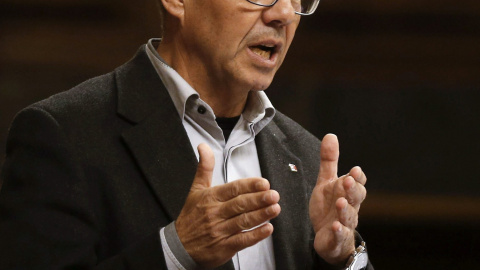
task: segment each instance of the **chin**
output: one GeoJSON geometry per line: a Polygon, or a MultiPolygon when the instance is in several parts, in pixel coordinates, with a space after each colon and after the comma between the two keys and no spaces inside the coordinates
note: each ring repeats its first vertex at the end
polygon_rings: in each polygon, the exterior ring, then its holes
{"type": "Polygon", "coordinates": [[[257,85],[252,87],[251,90],[254,91],[262,91],[267,89],[270,85],[271,84],[265,84],[263,85],[257,85]]]}
{"type": "Polygon", "coordinates": [[[252,83],[252,85],[251,90],[255,91],[259,91],[267,89],[269,87],[273,80],[273,76],[268,78],[263,78],[260,76],[257,77],[253,79],[255,80],[252,83]]]}

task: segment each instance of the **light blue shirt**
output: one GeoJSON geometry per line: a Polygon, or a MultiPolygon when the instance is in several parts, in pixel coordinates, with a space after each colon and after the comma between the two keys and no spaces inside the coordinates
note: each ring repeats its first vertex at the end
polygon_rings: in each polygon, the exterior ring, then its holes
{"type": "MultiPolygon", "coordinates": [[[[221,129],[215,121],[215,114],[209,105],[199,98],[199,94],[172,68],[158,55],[156,49],[161,39],[150,39],[147,45],[147,54],[169,93],[189,138],[198,160],[198,153],[197,146],[201,143],[206,143],[212,148],[215,158],[215,165],[212,182],[213,186],[220,185],[240,179],[251,177],[262,177],[255,143],[255,137],[273,118],[275,114],[275,109],[263,91],[253,91],[249,93],[245,108],[226,143],[221,129]],[[201,105],[207,110],[202,114],[197,110],[201,105]]],[[[271,236],[237,253],[232,259],[236,270],[262,269],[269,270],[275,270],[275,264],[272,237],[271,236]]],[[[195,263],[182,246],[173,223],[160,230],[160,236],[168,269],[195,269],[195,263]]]]}

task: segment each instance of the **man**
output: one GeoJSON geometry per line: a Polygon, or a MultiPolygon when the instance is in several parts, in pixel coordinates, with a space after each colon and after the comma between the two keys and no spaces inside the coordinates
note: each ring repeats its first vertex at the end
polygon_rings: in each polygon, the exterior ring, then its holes
{"type": "Polygon", "coordinates": [[[7,145],[7,157],[2,173],[4,184],[0,197],[1,269],[343,269],[351,265],[353,270],[366,267],[365,252],[354,253],[361,240],[355,234],[359,208],[366,195],[366,176],[358,166],[339,179],[337,175],[338,141],[334,135],[325,136],[321,148],[318,140],[290,119],[275,110],[262,90],[268,87],[285,56],[302,14],[311,14],[319,1],[279,0],[275,2],[232,0],[161,0],[164,19],[164,36],[143,46],[132,60],[108,74],[90,80],[70,90],[33,105],[18,114],[11,128],[7,145]]]}

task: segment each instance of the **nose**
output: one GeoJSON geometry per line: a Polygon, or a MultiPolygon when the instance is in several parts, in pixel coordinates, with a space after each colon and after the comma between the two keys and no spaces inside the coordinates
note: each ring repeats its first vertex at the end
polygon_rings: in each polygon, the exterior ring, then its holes
{"type": "Polygon", "coordinates": [[[298,1],[296,0],[279,0],[274,5],[265,9],[263,13],[263,19],[266,24],[274,24],[280,26],[285,26],[290,24],[295,20],[297,16],[301,16],[296,14],[293,6],[291,1],[298,1]]]}

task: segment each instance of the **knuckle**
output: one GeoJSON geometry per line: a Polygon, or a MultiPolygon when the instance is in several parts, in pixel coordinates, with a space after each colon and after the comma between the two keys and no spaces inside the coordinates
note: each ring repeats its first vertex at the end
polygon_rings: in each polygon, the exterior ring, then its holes
{"type": "Polygon", "coordinates": [[[194,209],[195,209],[194,211],[201,214],[205,214],[205,210],[206,210],[204,207],[202,203],[198,203],[194,205],[194,209]]]}
{"type": "Polygon", "coordinates": [[[211,203],[215,203],[219,201],[220,201],[218,191],[218,189],[212,188],[210,189],[209,189],[207,194],[206,194],[204,198],[206,202],[211,203]]]}
{"type": "Polygon", "coordinates": [[[211,189],[204,190],[200,195],[199,193],[199,203],[197,204],[203,205],[207,205],[215,201],[215,193],[213,188],[209,188],[211,189]]]}
{"type": "Polygon", "coordinates": [[[348,215],[347,220],[348,224],[353,224],[354,222],[354,217],[352,215],[348,215]]]}
{"type": "Polygon", "coordinates": [[[222,237],[222,235],[221,231],[220,231],[216,229],[211,228],[208,233],[209,237],[212,239],[218,239],[222,237]]]}
{"type": "Polygon", "coordinates": [[[240,192],[240,188],[238,184],[239,183],[234,183],[231,187],[229,191],[230,191],[230,194],[232,198],[236,197],[238,196],[240,192]]]}
{"type": "Polygon", "coordinates": [[[355,196],[347,196],[347,199],[346,197],[348,204],[352,205],[355,204],[355,196]]]}
{"type": "Polygon", "coordinates": [[[259,188],[264,186],[264,185],[263,181],[255,181],[252,179],[247,179],[249,180],[248,185],[249,190],[256,190],[261,189],[259,188]]]}
{"type": "Polygon", "coordinates": [[[204,218],[205,216],[206,221],[210,223],[216,221],[218,216],[217,211],[214,209],[205,209],[204,214],[204,218]]]}
{"type": "Polygon", "coordinates": [[[246,213],[242,213],[244,214],[239,215],[238,221],[238,225],[240,229],[245,230],[250,228],[249,223],[249,219],[246,213]]]}
{"type": "Polygon", "coordinates": [[[245,200],[241,199],[237,200],[236,201],[233,205],[233,210],[237,213],[244,213],[246,209],[246,204],[245,200]]]}
{"type": "Polygon", "coordinates": [[[367,191],[365,187],[363,190],[363,201],[365,199],[367,195],[367,191]]]}
{"type": "Polygon", "coordinates": [[[350,220],[350,217],[348,215],[344,215],[339,219],[340,223],[344,225],[349,224],[350,220]]]}
{"type": "Polygon", "coordinates": [[[233,244],[238,248],[240,248],[244,246],[245,246],[246,242],[247,242],[247,238],[246,234],[241,234],[239,235],[237,236],[239,237],[236,237],[233,244]]]}

